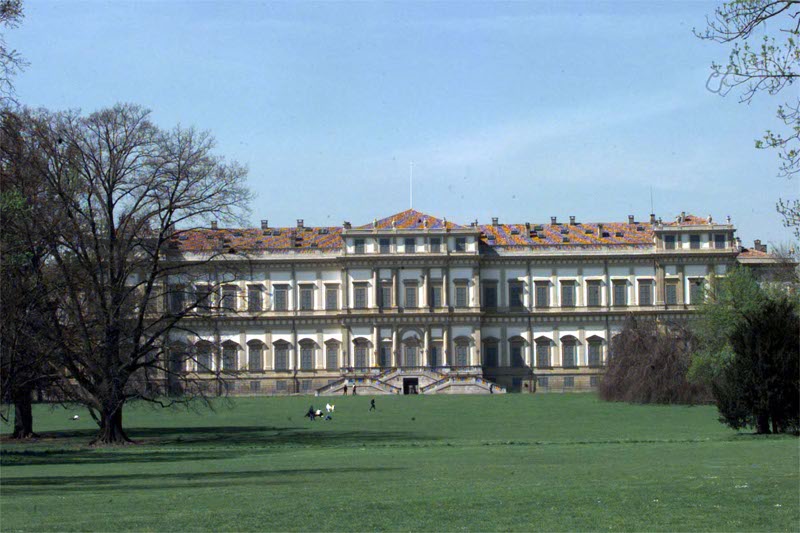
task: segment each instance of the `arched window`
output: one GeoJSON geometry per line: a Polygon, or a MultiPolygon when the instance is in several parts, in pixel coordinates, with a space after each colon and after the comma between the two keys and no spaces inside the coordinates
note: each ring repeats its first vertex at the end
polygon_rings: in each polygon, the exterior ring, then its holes
{"type": "Polygon", "coordinates": [[[355,359],[354,363],[356,368],[366,368],[369,366],[368,359],[369,349],[369,345],[364,339],[360,339],[355,341],[355,359]]]}
{"type": "Polygon", "coordinates": [[[254,372],[263,371],[263,354],[264,346],[261,341],[250,341],[248,344],[248,370],[254,372]]]}
{"type": "Polygon", "coordinates": [[[326,370],[337,370],[339,366],[338,360],[339,348],[339,343],[335,341],[328,341],[326,344],[326,370]]]}
{"type": "Polygon", "coordinates": [[[588,351],[588,366],[593,367],[600,367],[602,364],[603,338],[594,336],[587,339],[588,351]]]}
{"type": "Polygon", "coordinates": [[[383,368],[387,368],[391,366],[391,343],[382,343],[380,347],[379,356],[379,366],[383,368]]]}
{"type": "Polygon", "coordinates": [[[456,359],[456,367],[464,367],[469,366],[469,343],[462,341],[456,341],[455,351],[456,359]]]}
{"type": "Polygon", "coordinates": [[[275,363],[274,368],[278,371],[284,371],[289,369],[289,344],[286,342],[276,342],[274,345],[274,351],[275,363]]]}
{"type": "Polygon", "coordinates": [[[550,352],[551,340],[545,337],[541,337],[536,340],[536,368],[549,368],[552,366],[550,352]]]}
{"type": "Polygon", "coordinates": [[[198,373],[208,373],[212,372],[212,344],[206,341],[202,341],[197,343],[195,347],[196,353],[196,364],[198,373]]]}
{"type": "Polygon", "coordinates": [[[498,365],[498,343],[496,339],[488,339],[484,341],[484,366],[488,368],[496,368],[498,365]]]}
{"type": "Polygon", "coordinates": [[[238,344],[231,342],[225,342],[222,346],[222,370],[227,372],[238,371],[238,351],[239,347],[238,344]]]}
{"type": "Polygon", "coordinates": [[[577,368],[577,342],[573,337],[563,338],[561,342],[562,346],[562,367],[567,368],[577,368]]]}
{"type": "Polygon", "coordinates": [[[312,370],[314,367],[314,354],[315,344],[310,341],[301,341],[300,346],[300,370],[312,370]]]}
{"type": "Polygon", "coordinates": [[[509,341],[510,357],[511,366],[515,368],[521,368],[525,366],[524,351],[524,341],[518,337],[509,341]]]}

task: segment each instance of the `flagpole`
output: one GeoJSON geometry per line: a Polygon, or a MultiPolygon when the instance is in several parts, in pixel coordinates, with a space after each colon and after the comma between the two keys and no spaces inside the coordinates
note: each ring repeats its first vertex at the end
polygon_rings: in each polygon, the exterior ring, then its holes
{"type": "Polygon", "coordinates": [[[413,162],[410,162],[409,179],[409,183],[410,203],[410,208],[413,208],[413,162]]]}

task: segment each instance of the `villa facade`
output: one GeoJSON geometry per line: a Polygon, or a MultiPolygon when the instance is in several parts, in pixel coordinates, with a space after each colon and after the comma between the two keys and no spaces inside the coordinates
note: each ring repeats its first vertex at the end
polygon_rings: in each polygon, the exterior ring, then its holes
{"type": "MultiPolygon", "coordinates": [[[[362,226],[306,227],[301,219],[293,228],[273,228],[264,220],[260,228],[195,230],[178,237],[172,247],[176,259],[187,262],[211,249],[224,250],[227,264],[238,264],[239,274],[216,289],[205,317],[187,330],[194,332],[169,342],[192,347],[195,355],[182,370],[211,377],[222,371],[231,394],[343,394],[346,386],[367,394],[593,390],[609,356],[609,343],[630,314],[672,319],[692,314],[713,277],[723,275],[743,256],[752,262],[767,254],[757,250],[742,253],[732,224],[684,214],[666,223],[651,215],[647,221],[592,223],[552,218],[549,224],[501,224],[496,218],[489,224],[458,225],[411,209],[362,226]]],[[[199,283],[192,290],[206,290],[199,283]]]]}

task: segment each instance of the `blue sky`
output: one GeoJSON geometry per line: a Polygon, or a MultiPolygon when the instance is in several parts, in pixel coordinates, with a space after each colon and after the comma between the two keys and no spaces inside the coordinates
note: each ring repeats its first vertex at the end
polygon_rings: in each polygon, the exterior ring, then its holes
{"type": "Polygon", "coordinates": [[[780,100],[765,95],[746,106],[732,96],[722,98],[706,89],[709,63],[727,58],[725,46],[697,40],[690,30],[702,27],[716,2],[340,3],[188,2],[27,2],[24,25],[8,34],[9,43],[25,55],[31,66],[16,80],[20,100],[27,105],[92,110],[124,100],[151,107],[155,121],[165,127],[179,123],[213,131],[221,154],[249,165],[251,186],[258,195],[252,206],[252,224],[265,217],[273,225],[292,225],[300,217],[309,225],[362,224],[409,207],[409,162],[414,162],[414,208],[461,223],[498,216],[502,222],[548,222],[550,216],[588,221],[624,221],[629,213],[644,220],[650,211],[651,187],[656,214],[668,220],[681,211],[732,218],[747,245],[755,238],[777,244],[791,240],[774,209],[777,197],[798,195],[798,183],[777,178],[777,154],[754,149],[754,140],[764,129],[775,126],[774,111],[780,100]]]}

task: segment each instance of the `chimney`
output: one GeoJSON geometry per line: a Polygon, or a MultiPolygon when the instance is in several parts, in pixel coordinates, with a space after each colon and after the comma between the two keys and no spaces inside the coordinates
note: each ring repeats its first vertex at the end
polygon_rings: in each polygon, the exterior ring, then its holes
{"type": "Polygon", "coordinates": [[[212,230],[216,230],[218,229],[218,225],[217,221],[211,221],[211,228],[212,230]]]}
{"type": "Polygon", "coordinates": [[[499,221],[498,217],[492,217],[492,226],[498,226],[499,221]]]}
{"type": "Polygon", "coordinates": [[[684,222],[686,218],[686,214],[685,211],[682,211],[680,215],[680,219],[679,222],[684,222]]]}
{"type": "Polygon", "coordinates": [[[304,226],[304,220],[302,219],[297,219],[297,228],[303,228],[304,226]]]}
{"type": "Polygon", "coordinates": [[[526,222],[525,225],[526,231],[530,232],[531,226],[530,222],[526,222]]]}
{"type": "Polygon", "coordinates": [[[557,225],[557,217],[553,216],[551,216],[551,225],[557,225]]]}
{"type": "Polygon", "coordinates": [[[650,216],[650,224],[655,224],[656,222],[656,215],[653,213],[651,213],[650,216]]]}
{"type": "Polygon", "coordinates": [[[740,238],[738,237],[735,238],[736,244],[736,248],[740,253],[742,250],[742,243],[740,238]]]}
{"type": "Polygon", "coordinates": [[[628,215],[628,224],[633,225],[634,223],[634,215],[628,215]]]}
{"type": "Polygon", "coordinates": [[[756,251],[767,253],[767,245],[765,244],[761,244],[761,240],[757,238],[754,242],[754,247],[756,251]]]}
{"type": "Polygon", "coordinates": [[[598,238],[602,238],[603,236],[603,225],[602,223],[598,223],[597,226],[597,236],[598,238]]]}
{"type": "Polygon", "coordinates": [[[575,225],[575,216],[571,216],[569,217],[570,223],[568,224],[572,225],[575,225]]]}
{"type": "Polygon", "coordinates": [[[351,223],[348,221],[344,221],[343,224],[344,229],[351,229],[351,223]]]}
{"type": "Polygon", "coordinates": [[[264,230],[268,229],[269,227],[268,220],[266,219],[262,219],[261,222],[261,229],[264,230]]]}

